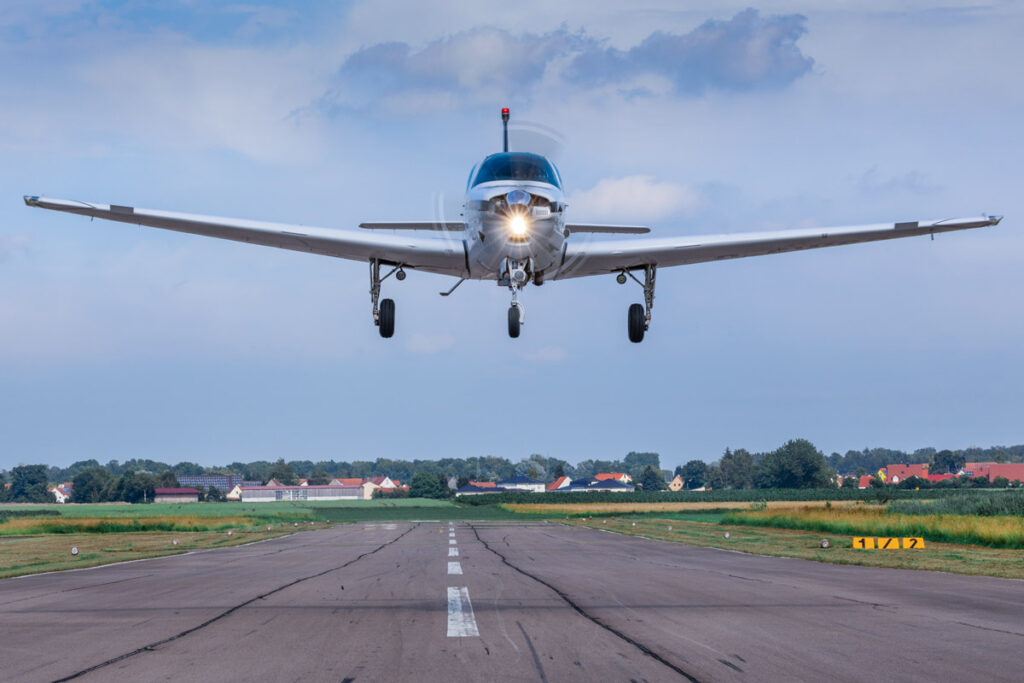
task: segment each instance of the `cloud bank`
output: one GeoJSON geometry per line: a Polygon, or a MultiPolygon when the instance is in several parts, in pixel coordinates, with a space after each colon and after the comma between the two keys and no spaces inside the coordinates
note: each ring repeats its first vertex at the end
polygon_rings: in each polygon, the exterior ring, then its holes
{"type": "Polygon", "coordinates": [[[745,91],[785,87],[810,71],[815,61],[802,53],[796,42],[806,31],[804,16],[796,14],[761,16],[759,12],[749,8],[724,21],[708,21],[684,35],[655,31],[627,51],[609,47],[606,40],[562,28],[546,33],[515,33],[501,28],[481,27],[455,33],[418,48],[404,42],[379,43],[358,49],[345,60],[319,104],[328,112],[371,108],[407,112],[410,107],[444,109],[480,102],[529,99],[539,90],[587,89],[609,85],[630,93],[653,93],[652,80],[668,84],[664,89],[678,96],[698,96],[708,91],[745,91]]]}

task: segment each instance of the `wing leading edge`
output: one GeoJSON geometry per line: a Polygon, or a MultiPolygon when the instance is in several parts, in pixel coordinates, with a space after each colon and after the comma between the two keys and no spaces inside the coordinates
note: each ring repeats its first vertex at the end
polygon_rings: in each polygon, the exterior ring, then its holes
{"type": "Polygon", "coordinates": [[[333,229],[151,210],[127,206],[98,204],[25,195],[24,201],[29,206],[83,215],[115,221],[229,240],[366,262],[375,259],[429,272],[462,277],[468,276],[465,244],[459,239],[428,238],[333,229]]]}
{"type": "Polygon", "coordinates": [[[659,267],[685,265],[721,260],[916,236],[997,225],[1002,216],[984,216],[979,218],[970,218],[890,223],[882,224],[755,233],[583,242],[567,243],[562,266],[552,279],[562,279],[609,273],[651,265],[659,267]]]}

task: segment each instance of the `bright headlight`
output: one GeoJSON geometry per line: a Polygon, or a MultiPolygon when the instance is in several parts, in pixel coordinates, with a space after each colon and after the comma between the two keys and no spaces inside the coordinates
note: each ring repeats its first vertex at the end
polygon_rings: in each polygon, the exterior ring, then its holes
{"type": "Polygon", "coordinates": [[[528,227],[525,217],[519,214],[514,214],[509,221],[509,228],[512,234],[518,237],[523,237],[527,233],[528,227]]]}

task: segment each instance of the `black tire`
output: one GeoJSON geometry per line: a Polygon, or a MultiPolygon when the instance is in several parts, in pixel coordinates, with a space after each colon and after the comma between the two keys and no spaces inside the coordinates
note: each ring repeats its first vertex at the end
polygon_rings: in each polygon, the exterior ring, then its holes
{"type": "Polygon", "coordinates": [[[379,332],[381,337],[386,338],[392,337],[394,333],[395,323],[395,302],[391,299],[384,299],[380,301],[379,314],[379,332]]]}
{"type": "Polygon", "coordinates": [[[628,315],[628,330],[629,340],[634,343],[639,343],[643,341],[645,333],[645,310],[643,305],[639,304],[633,304],[629,306],[628,315]]]}
{"type": "Polygon", "coordinates": [[[510,306],[508,313],[508,333],[511,338],[518,338],[520,334],[520,315],[518,307],[514,306],[510,306]]]}

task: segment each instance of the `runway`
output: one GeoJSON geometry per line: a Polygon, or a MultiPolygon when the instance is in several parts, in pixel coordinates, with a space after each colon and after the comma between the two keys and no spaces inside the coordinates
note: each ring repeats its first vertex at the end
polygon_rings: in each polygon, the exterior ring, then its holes
{"type": "Polygon", "coordinates": [[[558,524],[450,523],[358,524],[302,533],[256,544],[111,566],[0,581],[0,663],[5,681],[555,681],[743,681],[898,680],[1015,681],[1021,678],[1018,652],[1024,644],[1024,581],[833,565],[691,547],[558,524]]]}

